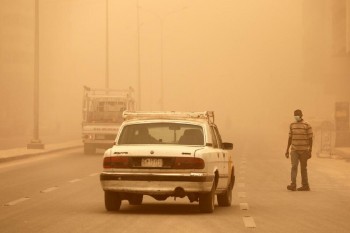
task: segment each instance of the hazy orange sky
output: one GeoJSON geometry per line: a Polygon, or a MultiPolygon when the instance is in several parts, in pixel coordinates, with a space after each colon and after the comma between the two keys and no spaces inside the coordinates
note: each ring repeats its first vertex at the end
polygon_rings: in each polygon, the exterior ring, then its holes
{"type": "MultiPolygon", "coordinates": [[[[164,110],[189,111],[215,110],[218,124],[222,129],[226,137],[236,137],[241,133],[267,133],[287,136],[286,128],[292,119],[293,112],[297,107],[304,110],[305,118],[313,119],[332,119],[335,101],[349,101],[350,97],[343,88],[338,91],[326,91],[331,79],[306,77],[303,71],[305,67],[305,29],[306,20],[304,0],[267,0],[261,1],[251,0],[239,1],[217,0],[177,0],[172,1],[156,0],[139,0],[139,25],[137,19],[137,1],[109,0],[109,79],[111,88],[127,88],[131,85],[135,90],[135,97],[138,97],[138,68],[140,68],[142,110],[160,110],[161,59],[163,56],[164,110]],[[138,58],[138,34],[140,43],[138,58]]],[[[61,127],[79,136],[81,120],[82,86],[101,88],[105,87],[106,47],[106,6],[103,0],[40,0],[40,121],[43,128],[61,127]]],[[[0,61],[1,69],[2,89],[10,87],[19,88],[12,83],[17,79],[28,81],[20,89],[26,90],[27,97],[25,102],[18,98],[10,98],[16,104],[25,103],[24,109],[31,111],[32,105],[31,99],[33,74],[29,68],[33,61],[24,62],[28,67],[21,73],[14,71],[9,72],[8,58],[21,45],[32,55],[33,37],[32,30],[34,24],[20,18],[25,14],[28,20],[33,20],[34,14],[33,3],[23,0],[1,0],[0,16],[4,19],[1,23],[1,50],[5,51],[0,61]],[[22,39],[21,34],[30,35],[22,39]]],[[[20,69],[23,61],[15,61],[23,56],[13,56],[13,65],[20,69]]],[[[16,90],[6,91],[12,97],[16,95],[16,90]]],[[[326,42],[320,50],[327,50],[327,37],[326,42]]],[[[28,117],[27,125],[31,125],[32,117],[28,117]]],[[[324,21],[331,19],[327,16],[324,21]]]]}

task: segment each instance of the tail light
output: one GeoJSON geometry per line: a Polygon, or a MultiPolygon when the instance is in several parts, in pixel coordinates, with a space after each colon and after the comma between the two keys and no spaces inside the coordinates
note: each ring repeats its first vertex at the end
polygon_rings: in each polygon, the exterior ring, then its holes
{"type": "Polygon", "coordinates": [[[121,156],[117,156],[115,157],[105,157],[103,161],[103,166],[105,169],[110,168],[128,168],[129,166],[129,158],[127,157],[121,156]]]}
{"type": "Polygon", "coordinates": [[[176,169],[202,169],[205,167],[205,163],[203,159],[199,158],[191,157],[177,157],[176,159],[175,157],[175,162],[173,168],[176,169]]]}
{"type": "Polygon", "coordinates": [[[83,137],[85,139],[93,140],[94,139],[94,135],[92,134],[84,134],[83,137]]]}

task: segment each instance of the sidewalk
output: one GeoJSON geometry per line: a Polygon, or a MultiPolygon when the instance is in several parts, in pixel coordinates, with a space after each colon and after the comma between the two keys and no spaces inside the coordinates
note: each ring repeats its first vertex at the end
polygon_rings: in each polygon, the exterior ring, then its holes
{"type": "Polygon", "coordinates": [[[350,147],[335,147],[332,152],[332,154],[339,156],[345,159],[349,159],[350,157],[350,147]]]}
{"type": "Polygon", "coordinates": [[[51,144],[45,144],[45,148],[43,149],[28,149],[25,147],[10,149],[4,150],[0,150],[0,162],[8,161],[38,155],[54,152],[60,151],[68,149],[77,148],[82,147],[83,145],[81,140],[73,140],[75,141],[70,141],[66,142],[51,144]]]}

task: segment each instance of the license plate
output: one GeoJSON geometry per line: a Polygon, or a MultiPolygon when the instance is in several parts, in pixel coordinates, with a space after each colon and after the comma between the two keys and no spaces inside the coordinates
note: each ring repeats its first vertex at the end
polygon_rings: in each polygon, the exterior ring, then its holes
{"type": "Polygon", "coordinates": [[[141,162],[141,166],[144,167],[162,167],[163,165],[163,160],[159,158],[142,158],[141,162]]]}

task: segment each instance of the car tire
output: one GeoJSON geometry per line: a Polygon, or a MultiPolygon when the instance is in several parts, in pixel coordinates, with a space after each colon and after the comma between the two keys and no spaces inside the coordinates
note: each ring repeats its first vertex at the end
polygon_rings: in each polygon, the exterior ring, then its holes
{"type": "Polygon", "coordinates": [[[141,205],[143,200],[143,195],[141,194],[134,194],[130,196],[129,200],[128,200],[130,205],[141,205]]]}
{"type": "Polygon", "coordinates": [[[211,213],[214,211],[215,201],[215,188],[216,186],[214,182],[212,188],[211,192],[207,193],[203,193],[199,195],[199,206],[200,212],[205,213],[211,213]]]}
{"type": "Polygon", "coordinates": [[[225,192],[221,194],[218,194],[217,197],[218,205],[221,206],[227,207],[231,206],[232,200],[232,192],[234,184],[234,175],[231,179],[231,181],[225,192]]]}
{"type": "Polygon", "coordinates": [[[217,195],[217,199],[218,203],[219,206],[223,206],[227,207],[231,206],[232,198],[232,191],[231,184],[229,188],[228,186],[228,188],[224,193],[220,194],[217,195]]]}
{"type": "Polygon", "coordinates": [[[120,193],[115,192],[105,191],[105,207],[107,211],[118,211],[120,209],[121,203],[121,198],[119,194],[120,193]]]}

